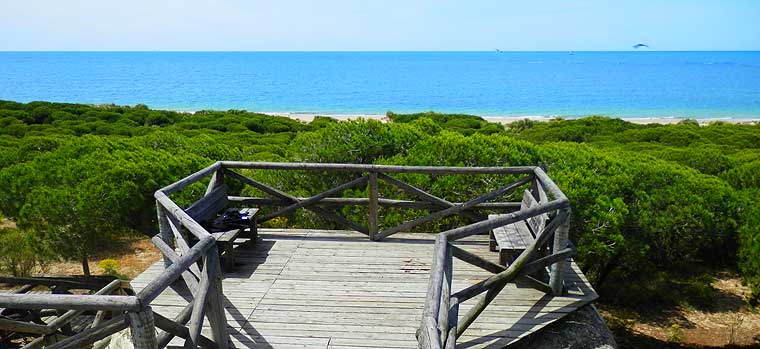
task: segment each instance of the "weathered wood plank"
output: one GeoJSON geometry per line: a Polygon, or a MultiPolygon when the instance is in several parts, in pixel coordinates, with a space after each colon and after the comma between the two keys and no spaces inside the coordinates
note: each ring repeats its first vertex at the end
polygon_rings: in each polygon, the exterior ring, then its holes
{"type": "MultiPolygon", "coordinates": [[[[49,349],[75,349],[84,348],[93,343],[109,336],[130,326],[124,315],[122,315],[105,322],[100,326],[96,328],[90,328],[74,336],[66,338],[52,345],[46,346],[49,349]]],[[[143,348],[135,348],[139,349],[143,348]]]]}
{"type": "Polygon", "coordinates": [[[132,310],[139,309],[140,304],[136,296],[77,295],[62,295],[40,294],[0,294],[0,303],[4,307],[12,308],[35,309],[58,309],[81,310],[132,310]]]}
{"type": "Polygon", "coordinates": [[[216,216],[216,214],[224,209],[227,204],[227,187],[224,185],[220,185],[204,196],[200,199],[196,201],[189,207],[185,211],[188,215],[197,222],[201,222],[216,216]]]}

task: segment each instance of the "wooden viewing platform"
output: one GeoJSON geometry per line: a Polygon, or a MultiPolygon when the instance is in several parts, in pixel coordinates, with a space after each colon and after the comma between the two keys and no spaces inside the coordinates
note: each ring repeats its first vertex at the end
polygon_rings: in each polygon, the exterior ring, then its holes
{"type": "MultiPolygon", "coordinates": [[[[434,239],[434,234],[398,234],[381,242],[368,241],[362,233],[347,231],[289,230],[263,230],[259,233],[261,240],[255,247],[242,238],[237,241],[236,254],[238,262],[234,270],[225,274],[223,283],[228,329],[235,348],[418,348],[415,332],[420,324],[428,283],[434,239]]],[[[518,284],[509,284],[459,340],[458,348],[501,347],[530,334],[595,299],[596,295],[573,262],[572,268],[564,274],[569,293],[560,297],[549,297],[543,292],[518,284]]],[[[169,288],[152,303],[153,310],[169,318],[175,317],[188,301],[169,288]]],[[[488,272],[463,262],[456,262],[453,272],[461,277],[454,280],[454,289],[458,290],[471,285],[489,276],[488,272]]],[[[495,262],[499,259],[497,253],[489,252],[487,236],[478,235],[458,241],[455,245],[495,262]]],[[[138,291],[164,270],[162,262],[154,264],[130,283],[138,291]]],[[[181,345],[182,341],[176,338],[172,345],[181,345]]],[[[210,336],[210,327],[203,330],[210,336]]]]}
{"type": "Polygon", "coordinates": [[[0,320],[0,330],[24,331],[41,336],[22,348],[106,348],[112,335],[128,328],[135,349],[154,349],[168,347],[228,349],[233,347],[408,348],[438,349],[504,347],[534,334],[538,335],[548,325],[594,300],[597,296],[571,258],[577,253],[569,239],[570,201],[539,166],[503,167],[454,167],[341,164],[218,162],[155,192],[159,230],[151,239],[164,258],[131,282],[137,294],[114,295],[108,287],[89,295],[55,295],[0,294],[0,309],[64,314],[44,325],[15,320],[0,320]],[[297,210],[308,210],[317,221],[348,230],[260,230],[259,226],[279,217],[293,217],[297,210]],[[424,187],[440,179],[455,182],[468,175],[468,183],[477,183],[485,193],[453,200],[433,195],[424,187]],[[306,183],[324,191],[308,197],[297,196],[264,181],[271,179],[306,183]],[[60,340],[60,328],[75,315],[84,313],[97,315],[90,327],[60,340]],[[426,231],[420,227],[451,217],[459,218],[443,222],[448,231],[426,231]],[[519,244],[508,232],[521,233],[519,244]],[[271,170],[285,173],[271,178],[271,170]]]}

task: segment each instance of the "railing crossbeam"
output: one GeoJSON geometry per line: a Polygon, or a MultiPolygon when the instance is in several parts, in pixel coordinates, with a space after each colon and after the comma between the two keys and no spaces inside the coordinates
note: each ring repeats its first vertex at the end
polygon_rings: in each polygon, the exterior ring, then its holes
{"type": "MultiPolygon", "coordinates": [[[[161,251],[163,255],[173,263],[179,262],[180,256],[175,253],[162,239],[157,236],[151,238],[155,246],[161,251]]],[[[182,277],[187,286],[189,290],[193,293],[197,290],[199,285],[198,280],[194,274],[192,274],[191,269],[182,272],[182,277]]]]}
{"type": "MultiPolygon", "coordinates": [[[[153,314],[156,327],[174,336],[186,339],[190,337],[188,328],[183,325],[154,312],[153,314]]],[[[216,349],[217,345],[210,339],[203,335],[198,336],[198,346],[202,348],[211,349],[216,349]]],[[[162,347],[166,345],[161,346],[159,342],[159,347],[162,347]]]]}
{"type": "Polygon", "coordinates": [[[395,227],[387,229],[379,233],[377,238],[381,239],[402,231],[406,231],[416,226],[433,220],[438,219],[461,212],[476,205],[506,194],[527,183],[530,181],[531,177],[526,177],[508,185],[502,187],[490,192],[479,196],[460,205],[456,205],[439,211],[434,212],[426,216],[409,221],[395,227]]]}
{"type": "MultiPolygon", "coordinates": [[[[243,175],[233,171],[227,170],[226,172],[229,176],[254,187],[272,196],[294,203],[301,201],[298,198],[279,190],[263,184],[243,175]]],[[[340,215],[323,208],[307,206],[305,209],[309,210],[324,218],[350,228],[366,235],[369,235],[368,229],[356,223],[355,223],[340,215]]],[[[262,222],[262,220],[257,220],[258,224],[262,222]]]]}
{"type": "Polygon", "coordinates": [[[298,200],[294,198],[296,202],[288,206],[264,216],[257,220],[259,222],[265,222],[279,216],[284,215],[297,209],[317,204],[321,200],[331,195],[340,193],[348,189],[358,186],[367,182],[368,178],[367,176],[363,176],[346,183],[345,183],[304,200],[298,200]]]}
{"type": "MultiPolygon", "coordinates": [[[[168,224],[176,242],[179,247],[182,254],[186,254],[190,251],[190,247],[181,232],[179,226],[179,222],[174,220],[172,216],[168,216],[168,224]]],[[[200,270],[196,262],[190,265],[189,269],[197,278],[200,274],[200,270]]]]}
{"type": "MultiPolygon", "coordinates": [[[[462,204],[455,204],[444,199],[438,197],[416,187],[392,177],[381,173],[377,176],[384,181],[408,193],[427,201],[440,208],[444,209],[454,207],[462,204]]],[[[474,221],[482,220],[486,217],[465,211],[458,213],[474,221]]]]}
{"type": "Polygon", "coordinates": [[[467,263],[485,270],[495,274],[506,270],[506,267],[499,264],[494,263],[472,253],[456,246],[451,246],[453,256],[467,263]]]}

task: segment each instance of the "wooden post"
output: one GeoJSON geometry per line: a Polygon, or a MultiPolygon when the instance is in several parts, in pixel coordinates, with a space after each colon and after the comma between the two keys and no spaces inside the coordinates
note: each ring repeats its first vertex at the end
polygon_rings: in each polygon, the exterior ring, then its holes
{"type": "Polygon", "coordinates": [[[438,325],[440,333],[440,341],[442,344],[446,343],[449,333],[450,307],[452,283],[453,262],[451,245],[447,243],[445,246],[446,250],[445,264],[443,270],[443,278],[441,296],[441,305],[439,309],[438,320],[438,325]]]}
{"type": "Polygon", "coordinates": [[[158,349],[152,310],[149,306],[137,311],[128,313],[129,324],[132,337],[132,341],[135,349],[158,349]]]}
{"type": "Polygon", "coordinates": [[[369,236],[370,240],[377,240],[376,235],[378,231],[379,217],[378,218],[379,213],[378,212],[379,208],[378,201],[378,184],[377,182],[378,176],[377,172],[370,172],[369,175],[368,189],[369,193],[369,205],[368,228],[369,236]]]}
{"type": "Polygon", "coordinates": [[[458,300],[455,298],[450,301],[451,310],[450,308],[448,323],[449,329],[448,334],[444,343],[444,349],[455,349],[456,345],[458,320],[459,304],[458,300]]]}
{"type": "MultiPolygon", "coordinates": [[[[174,235],[170,227],[169,222],[166,211],[163,207],[160,202],[156,201],[157,213],[159,229],[159,233],[160,237],[167,245],[173,249],[175,245],[174,242],[174,235]]],[[[163,259],[165,268],[171,265],[172,263],[168,257],[164,256],[163,259]]]]}
{"type": "Polygon", "coordinates": [[[220,186],[224,184],[224,173],[223,169],[220,168],[214,172],[206,189],[204,196],[208,196],[213,190],[220,186]]]}
{"type": "Polygon", "coordinates": [[[212,332],[212,339],[217,345],[219,349],[226,349],[230,348],[229,335],[226,328],[227,322],[224,307],[224,297],[222,283],[222,273],[220,269],[218,251],[212,247],[207,254],[207,268],[216,268],[213,272],[209,273],[210,288],[206,298],[206,313],[212,332]]]}
{"type": "MultiPolygon", "coordinates": [[[[552,253],[556,253],[567,248],[569,236],[570,220],[570,209],[567,208],[564,215],[560,214],[555,218],[562,218],[563,220],[554,235],[554,239],[552,253]]],[[[555,296],[563,294],[563,275],[567,262],[566,258],[555,263],[551,266],[550,285],[555,296]]]]}
{"type": "Polygon", "coordinates": [[[204,263],[198,291],[193,294],[194,303],[190,320],[188,325],[189,335],[185,342],[185,349],[196,349],[201,332],[206,310],[206,299],[211,287],[211,279],[216,277],[212,274],[218,272],[218,268],[212,266],[212,262],[218,265],[218,260],[213,261],[209,256],[214,255],[218,253],[216,248],[211,248],[203,259],[204,263]]]}

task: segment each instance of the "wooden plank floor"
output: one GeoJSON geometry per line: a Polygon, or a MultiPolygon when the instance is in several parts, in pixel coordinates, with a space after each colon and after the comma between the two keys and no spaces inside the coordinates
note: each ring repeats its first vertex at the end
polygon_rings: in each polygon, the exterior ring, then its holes
{"type": "MultiPolygon", "coordinates": [[[[239,257],[235,271],[226,273],[223,281],[229,330],[236,348],[417,348],[415,332],[420,322],[432,258],[434,236],[426,234],[397,234],[381,242],[371,242],[362,234],[346,231],[290,230],[262,230],[260,234],[261,240],[254,248],[239,238],[235,256],[239,257]]],[[[567,296],[553,298],[523,285],[509,284],[459,340],[459,348],[503,347],[537,330],[595,299],[596,294],[573,262],[566,276],[570,291],[567,296]]],[[[491,274],[454,259],[454,289],[458,290],[482,280],[491,274]]],[[[154,311],[173,318],[188,302],[172,290],[167,290],[152,304],[154,311]]],[[[498,254],[488,251],[487,236],[476,236],[457,242],[458,246],[494,261],[498,254]]],[[[131,282],[137,291],[164,269],[160,260],[131,282]]],[[[476,300],[471,300],[461,305],[460,314],[465,314],[476,300]]],[[[171,345],[181,345],[182,341],[176,340],[171,345]]]]}

